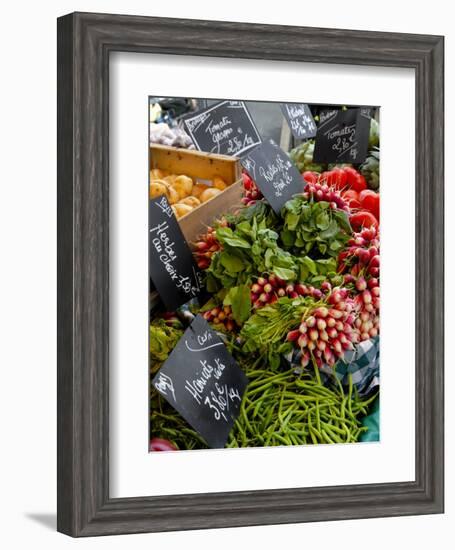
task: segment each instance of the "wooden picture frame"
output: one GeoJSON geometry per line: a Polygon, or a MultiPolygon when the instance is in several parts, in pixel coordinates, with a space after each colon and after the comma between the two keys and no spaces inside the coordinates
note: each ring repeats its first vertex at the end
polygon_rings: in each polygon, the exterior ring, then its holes
{"type": "Polygon", "coordinates": [[[443,405],[444,296],[443,291],[444,230],[443,209],[443,85],[443,37],[435,36],[283,26],[97,14],[75,13],[58,19],[58,530],[72,536],[84,536],[255,525],[437,513],[443,512],[443,405]],[[416,358],[415,415],[416,428],[415,481],[359,485],[126,498],[109,498],[109,277],[109,168],[108,153],[109,53],[116,51],[329,63],[411,68],[415,71],[416,91],[416,295],[416,358]]]}

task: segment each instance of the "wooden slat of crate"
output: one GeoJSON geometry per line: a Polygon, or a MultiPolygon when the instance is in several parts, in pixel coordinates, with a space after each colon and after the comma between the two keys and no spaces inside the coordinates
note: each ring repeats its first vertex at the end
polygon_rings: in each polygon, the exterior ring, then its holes
{"type": "Polygon", "coordinates": [[[231,213],[241,206],[241,202],[243,186],[241,180],[229,187],[221,193],[209,201],[203,204],[179,220],[179,224],[188,243],[194,243],[199,235],[206,232],[207,227],[212,224],[215,219],[220,217],[224,213],[231,213]]]}
{"type": "Polygon", "coordinates": [[[229,186],[240,179],[241,173],[239,162],[237,158],[192,150],[183,149],[154,144],[150,146],[150,169],[157,168],[168,171],[173,174],[183,174],[191,177],[194,179],[211,180],[216,176],[220,176],[229,186]]]}

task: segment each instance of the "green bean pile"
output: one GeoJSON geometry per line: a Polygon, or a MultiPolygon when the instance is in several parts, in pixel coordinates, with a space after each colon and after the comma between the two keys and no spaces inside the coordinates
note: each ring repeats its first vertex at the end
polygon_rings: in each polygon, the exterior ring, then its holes
{"type": "MultiPolygon", "coordinates": [[[[323,385],[320,379],[318,369],[312,373],[308,371],[298,375],[291,369],[277,373],[253,367],[245,369],[249,382],[242,401],[239,415],[230,433],[226,448],[333,443],[349,443],[358,441],[361,433],[368,429],[360,424],[362,417],[368,414],[369,405],[374,401],[377,393],[366,399],[359,398],[350,379],[349,387],[345,390],[335,375],[330,386],[323,385]]],[[[171,441],[180,449],[208,448],[206,443],[186,422],[176,411],[166,404],[157,393],[153,398],[159,400],[151,410],[151,432],[154,437],[162,437],[171,441]]]]}

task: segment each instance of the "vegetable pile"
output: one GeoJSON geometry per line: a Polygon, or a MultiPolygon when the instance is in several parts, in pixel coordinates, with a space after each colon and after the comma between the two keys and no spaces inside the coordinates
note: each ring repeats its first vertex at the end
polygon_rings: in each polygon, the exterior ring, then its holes
{"type": "MultiPolygon", "coordinates": [[[[368,159],[363,167],[318,165],[312,162],[313,143],[308,141],[291,151],[290,156],[302,173],[302,192],[287,202],[278,215],[272,210],[249,175],[243,174],[244,196],[237,212],[220,216],[193,245],[194,258],[204,275],[206,288],[212,297],[196,309],[223,338],[228,348],[247,376],[249,382],[241,404],[240,413],[229,436],[226,447],[234,447],[356,442],[367,429],[362,423],[377,395],[377,390],[361,398],[349,374],[348,383],[341,383],[336,370],[360,343],[378,336],[380,331],[380,268],[379,195],[374,189],[378,187],[379,165],[368,159]]],[[[206,443],[156,391],[151,389],[151,434],[155,439],[154,450],[206,448],[206,443]]],[[[185,328],[177,316],[169,315],[152,323],[150,346],[152,372],[164,360],[185,328]]],[[[373,126],[372,147],[378,145],[373,126]]]]}

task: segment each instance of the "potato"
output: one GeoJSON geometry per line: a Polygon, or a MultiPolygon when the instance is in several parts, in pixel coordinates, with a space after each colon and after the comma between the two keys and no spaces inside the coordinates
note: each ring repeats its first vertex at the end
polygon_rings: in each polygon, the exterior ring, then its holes
{"type": "Polygon", "coordinates": [[[185,204],[190,206],[193,208],[195,208],[201,204],[201,201],[197,198],[193,196],[189,196],[179,201],[179,204],[185,204]]]}
{"type": "Polygon", "coordinates": [[[175,180],[173,187],[178,193],[180,198],[182,199],[191,194],[193,186],[193,182],[191,178],[187,176],[183,175],[179,175],[175,180]]]}
{"type": "Polygon", "coordinates": [[[169,174],[167,172],[157,168],[153,168],[155,169],[150,170],[150,180],[162,179],[163,178],[169,174]]]}
{"type": "Polygon", "coordinates": [[[178,192],[175,190],[173,186],[167,185],[166,188],[166,194],[168,201],[171,205],[178,202],[180,199],[178,192]]]}
{"type": "Polygon", "coordinates": [[[149,191],[150,198],[154,198],[164,194],[165,196],[167,193],[167,187],[165,183],[161,180],[155,180],[150,182],[149,191]]]}
{"type": "Polygon", "coordinates": [[[182,217],[193,210],[193,208],[187,204],[183,204],[177,203],[178,204],[173,204],[171,207],[173,210],[177,218],[178,219],[182,217]]]}
{"type": "Polygon", "coordinates": [[[218,189],[214,188],[208,188],[201,194],[199,198],[202,203],[204,203],[221,193],[222,192],[218,189]]]}
{"type": "Polygon", "coordinates": [[[177,175],[173,174],[174,175],[169,175],[165,177],[162,178],[163,180],[164,181],[170,185],[174,185],[175,181],[177,177],[177,175]]]}
{"type": "Polygon", "coordinates": [[[222,191],[222,190],[226,189],[227,185],[224,180],[220,177],[219,176],[215,176],[213,179],[213,187],[222,191]]]}
{"type": "Polygon", "coordinates": [[[194,197],[199,198],[203,191],[210,188],[210,187],[204,184],[200,183],[193,185],[192,192],[191,192],[194,197]]]}

